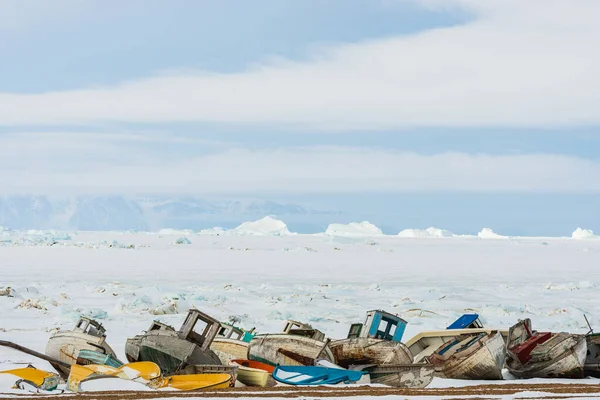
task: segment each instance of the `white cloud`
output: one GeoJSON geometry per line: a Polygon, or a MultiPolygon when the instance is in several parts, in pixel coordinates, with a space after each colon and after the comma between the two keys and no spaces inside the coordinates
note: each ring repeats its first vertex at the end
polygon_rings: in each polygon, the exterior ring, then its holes
{"type": "Polygon", "coordinates": [[[595,0],[420,0],[424,6],[442,8],[458,7],[474,14],[473,20],[463,25],[425,31],[418,34],[326,48],[314,53],[309,61],[295,62],[280,59],[253,66],[244,72],[224,74],[207,71],[189,72],[145,78],[108,87],[35,94],[0,93],[0,124],[59,124],[107,121],[157,122],[168,121],[192,121],[262,123],[293,127],[349,130],[357,128],[388,129],[424,126],[523,126],[553,127],[600,124],[600,53],[596,48],[600,40],[600,26],[595,19],[600,13],[600,2],[595,0]]]}
{"type": "Polygon", "coordinates": [[[344,193],[371,191],[431,191],[600,193],[600,162],[570,156],[545,154],[499,155],[448,153],[430,155],[370,148],[332,147],[311,147],[258,150],[238,148],[207,153],[201,156],[179,154],[175,157],[164,153],[161,146],[149,145],[139,141],[123,142],[83,134],[76,136],[45,133],[32,140],[30,136],[0,137],[2,166],[0,170],[0,192],[7,193],[75,194],[84,193],[122,193],[135,194],[152,193],[195,194],[284,192],[289,193],[344,193]]]}

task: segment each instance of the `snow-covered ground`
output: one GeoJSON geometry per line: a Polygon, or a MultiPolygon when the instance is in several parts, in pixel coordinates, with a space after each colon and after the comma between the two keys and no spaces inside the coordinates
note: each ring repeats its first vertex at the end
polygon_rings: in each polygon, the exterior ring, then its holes
{"type": "MultiPolygon", "coordinates": [[[[597,300],[600,281],[600,239],[592,233],[562,238],[503,237],[488,229],[478,236],[454,236],[442,230],[418,230],[398,236],[385,236],[368,224],[355,224],[346,229],[338,224],[326,234],[307,235],[293,234],[274,219],[266,222],[249,224],[232,232],[219,229],[198,233],[172,230],[157,233],[125,232],[31,232],[0,231],[0,339],[10,340],[43,352],[48,338],[56,328],[70,329],[81,313],[101,320],[108,332],[108,341],[123,360],[125,339],[146,330],[154,318],[179,327],[188,308],[196,307],[222,320],[237,319],[237,324],[263,332],[279,332],[287,318],[308,322],[334,338],[345,337],[350,324],[363,320],[365,311],[378,308],[397,313],[408,321],[405,340],[425,329],[442,329],[464,312],[478,312],[487,327],[507,328],[520,318],[531,317],[535,329],[586,333],[588,329],[583,316],[587,315],[592,325],[600,330],[600,311],[597,300]]],[[[33,361],[31,357],[0,347],[0,370],[33,361]]],[[[37,367],[50,368],[45,363],[36,361],[37,367]]]]}

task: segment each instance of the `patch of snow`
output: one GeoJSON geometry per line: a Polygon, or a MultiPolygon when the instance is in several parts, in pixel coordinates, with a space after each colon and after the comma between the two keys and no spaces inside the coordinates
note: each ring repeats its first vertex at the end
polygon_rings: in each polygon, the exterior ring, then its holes
{"type": "Polygon", "coordinates": [[[198,232],[199,235],[205,235],[220,236],[226,234],[227,231],[224,228],[220,227],[212,227],[214,228],[207,229],[203,229],[198,232]]]}
{"type": "Polygon", "coordinates": [[[424,230],[418,229],[406,229],[401,231],[398,235],[399,237],[410,238],[434,238],[453,237],[454,235],[453,233],[447,230],[437,228],[433,227],[430,227],[424,230]]]}
{"type": "Polygon", "coordinates": [[[501,235],[497,234],[490,228],[484,228],[478,233],[477,237],[483,239],[506,239],[509,237],[501,235]]]}
{"type": "Polygon", "coordinates": [[[352,222],[348,224],[340,224],[334,223],[329,225],[324,233],[331,236],[378,236],[383,235],[383,232],[376,226],[372,224],[367,221],[361,222],[352,222]]]}
{"type": "Polygon", "coordinates": [[[600,236],[596,235],[595,235],[593,231],[588,229],[583,229],[578,227],[572,234],[572,239],[591,239],[600,238],[600,236]]]}
{"type": "Polygon", "coordinates": [[[269,216],[268,216],[256,221],[249,221],[243,223],[229,232],[235,235],[247,235],[270,236],[278,236],[291,235],[292,233],[288,230],[287,226],[283,221],[275,219],[269,216]]]}
{"type": "Polygon", "coordinates": [[[182,230],[170,229],[162,229],[158,231],[159,236],[160,235],[178,235],[180,236],[193,235],[193,231],[191,230],[186,229],[182,230]]]}

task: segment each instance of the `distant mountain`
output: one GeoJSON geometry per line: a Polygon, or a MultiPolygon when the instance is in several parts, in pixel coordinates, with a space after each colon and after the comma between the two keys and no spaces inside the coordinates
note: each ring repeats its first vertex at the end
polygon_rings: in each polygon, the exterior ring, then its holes
{"type": "Polygon", "coordinates": [[[161,197],[87,196],[67,197],[10,195],[0,197],[0,225],[14,229],[54,229],[77,230],[154,230],[165,228],[188,229],[200,229],[216,226],[231,228],[245,221],[256,219],[269,215],[294,223],[306,230],[319,231],[324,223],[319,216],[340,214],[332,210],[319,210],[296,204],[281,203],[273,201],[229,200],[209,200],[193,197],[161,197]]]}

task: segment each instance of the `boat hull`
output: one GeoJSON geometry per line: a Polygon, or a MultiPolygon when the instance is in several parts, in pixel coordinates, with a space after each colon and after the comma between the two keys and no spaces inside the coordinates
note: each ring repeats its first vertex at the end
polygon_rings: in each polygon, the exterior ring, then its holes
{"type": "Polygon", "coordinates": [[[382,364],[412,364],[413,358],[409,350],[403,343],[386,340],[371,338],[364,338],[352,338],[333,341],[329,344],[335,359],[335,363],[342,367],[347,368],[351,365],[382,364]]]}
{"type": "Polygon", "coordinates": [[[311,366],[315,364],[317,358],[321,358],[335,363],[333,354],[327,343],[319,341],[306,337],[294,335],[278,334],[270,335],[258,335],[253,338],[248,347],[248,359],[261,362],[274,366],[278,365],[295,366],[311,366]]]}
{"type": "Polygon", "coordinates": [[[532,352],[532,359],[523,364],[519,361],[518,357],[509,350],[507,352],[507,359],[506,364],[510,373],[521,378],[583,378],[587,351],[587,344],[584,336],[580,335],[561,333],[553,334],[551,339],[535,348],[532,352]]]}
{"type": "Polygon", "coordinates": [[[238,366],[234,365],[200,365],[196,364],[194,365],[189,365],[182,369],[177,372],[177,375],[190,375],[213,374],[228,374],[231,378],[229,382],[230,387],[234,387],[238,377],[239,370],[238,366]]]}
{"type": "Polygon", "coordinates": [[[331,368],[315,366],[277,366],[272,375],[275,380],[284,384],[293,385],[333,385],[341,383],[355,383],[362,379],[365,374],[363,371],[355,371],[335,368],[331,368]]]}
{"type": "Polygon", "coordinates": [[[276,381],[273,379],[272,374],[274,367],[257,361],[245,360],[243,359],[231,360],[231,365],[235,365],[238,366],[238,381],[247,386],[266,387],[271,387],[276,385],[276,381]]]}
{"type": "Polygon", "coordinates": [[[211,344],[210,348],[218,357],[224,365],[227,365],[231,360],[236,359],[246,359],[248,356],[248,347],[250,343],[234,339],[224,338],[215,338],[211,344]]]}
{"type": "Polygon", "coordinates": [[[188,365],[200,364],[221,365],[221,362],[215,353],[211,350],[203,350],[195,344],[180,338],[176,335],[164,334],[149,334],[145,335],[140,335],[133,338],[127,339],[125,350],[127,358],[129,362],[143,361],[150,361],[156,363],[160,368],[164,375],[171,375],[188,365]]]}
{"type": "MultiPolygon", "coordinates": [[[[472,343],[468,348],[455,352],[446,358],[443,354],[435,353],[430,357],[430,362],[436,366],[436,370],[441,376],[451,379],[482,380],[503,380],[502,369],[505,358],[505,343],[500,333],[496,332],[472,343]]],[[[441,347],[449,351],[457,349],[449,349],[446,345],[441,347]]],[[[467,336],[466,340],[472,340],[472,336],[467,336]]],[[[453,346],[454,347],[460,346],[460,341],[453,346]]]]}
{"type": "Polygon", "coordinates": [[[432,364],[424,363],[416,364],[396,364],[382,365],[370,367],[365,369],[369,374],[371,383],[381,384],[394,387],[403,388],[424,388],[430,384],[434,377],[435,369],[432,364]]]}
{"type": "MultiPolygon", "coordinates": [[[[111,347],[105,342],[104,338],[101,338],[83,333],[70,331],[59,332],[50,337],[44,353],[48,356],[71,365],[76,364],[80,350],[88,350],[102,353],[115,358],[117,357],[111,347]]],[[[51,363],[63,378],[67,378],[70,372],[69,368],[51,363]]]]}

